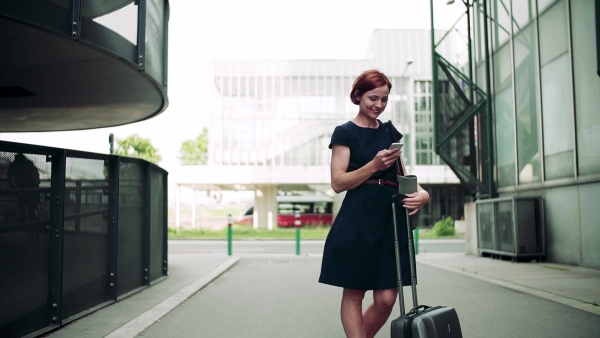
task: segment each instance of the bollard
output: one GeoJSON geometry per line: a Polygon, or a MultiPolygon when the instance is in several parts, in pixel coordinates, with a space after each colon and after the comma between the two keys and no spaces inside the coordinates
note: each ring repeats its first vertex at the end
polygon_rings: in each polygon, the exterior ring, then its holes
{"type": "Polygon", "coordinates": [[[419,252],[419,231],[418,226],[413,232],[414,244],[415,244],[414,249],[415,247],[415,254],[418,254],[419,252]]]}
{"type": "Polygon", "coordinates": [[[300,231],[301,225],[300,214],[298,213],[296,214],[295,215],[295,220],[294,224],[296,229],[296,255],[300,255],[300,231]]]}
{"type": "Polygon", "coordinates": [[[230,214],[228,214],[228,255],[231,256],[232,254],[232,215],[230,214]]]}

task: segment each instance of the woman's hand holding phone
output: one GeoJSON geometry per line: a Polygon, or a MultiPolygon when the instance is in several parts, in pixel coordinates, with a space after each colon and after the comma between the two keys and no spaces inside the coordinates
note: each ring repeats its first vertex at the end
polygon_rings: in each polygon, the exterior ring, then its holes
{"type": "Polygon", "coordinates": [[[389,149],[398,148],[396,149],[401,150],[404,144],[402,143],[392,143],[389,149]]]}

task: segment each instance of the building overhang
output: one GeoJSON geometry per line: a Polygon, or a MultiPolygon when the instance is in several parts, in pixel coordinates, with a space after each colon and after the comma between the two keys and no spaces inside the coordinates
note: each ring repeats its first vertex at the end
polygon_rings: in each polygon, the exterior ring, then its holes
{"type": "Polygon", "coordinates": [[[170,172],[170,178],[175,184],[195,190],[208,191],[224,190],[235,191],[256,190],[265,185],[277,185],[280,190],[313,190],[314,186],[330,185],[330,178],[329,167],[307,167],[303,166],[293,167],[236,166],[183,166],[170,172]]]}
{"type": "MultiPolygon", "coordinates": [[[[190,189],[204,191],[216,191],[220,190],[233,191],[256,190],[265,185],[277,185],[280,190],[288,191],[293,190],[330,190],[331,179],[329,166],[281,166],[277,167],[255,166],[185,166],[170,171],[169,177],[172,183],[190,189]]],[[[407,171],[416,175],[420,184],[460,184],[459,180],[447,166],[439,165],[435,166],[421,166],[407,167],[407,171]]]]}
{"type": "MultiPolygon", "coordinates": [[[[0,6],[0,132],[31,132],[80,130],[116,126],[145,120],[163,112],[168,105],[166,86],[166,26],[168,22],[168,0],[160,1],[165,5],[146,9],[149,15],[163,17],[160,22],[138,21],[138,34],[145,34],[146,28],[159,32],[146,38],[142,48],[124,38],[118,33],[96,22],[95,17],[120,8],[130,1],[110,0],[86,5],[79,16],[74,15],[68,1],[6,2],[0,6]],[[79,24],[71,28],[71,17],[76,17],[79,24]],[[139,58],[145,61],[138,63],[139,58]]],[[[132,21],[139,16],[134,8],[132,21]]]]}

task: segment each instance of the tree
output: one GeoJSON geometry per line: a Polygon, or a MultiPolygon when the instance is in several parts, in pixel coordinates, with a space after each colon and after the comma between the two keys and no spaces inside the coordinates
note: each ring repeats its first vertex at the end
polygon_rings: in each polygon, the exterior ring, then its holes
{"type": "Polygon", "coordinates": [[[158,152],[156,148],[152,145],[149,139],[143,138],[135,134],[133,134],[124,139],[116,139],[117,146],[114,153],[118,155],[122,155],[144,159],[155,164],[158,164],[162,160],[162,156],[158,152]]]}
{"type": "Polygon", "coordinates": [[[208,129],[204,127],[201,134],[199,134],[197,138],[192,140],[187,140],[183,142],[180,151],[180,156],[178,157],[180,160],[182,165],[206,165],[208,158],[208,129]]]}

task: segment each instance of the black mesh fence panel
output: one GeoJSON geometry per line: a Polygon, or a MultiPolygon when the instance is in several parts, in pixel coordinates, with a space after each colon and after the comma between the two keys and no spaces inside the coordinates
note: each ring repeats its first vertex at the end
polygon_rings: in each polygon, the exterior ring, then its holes
{"type": "Polygon", "coordinates": [[[514,232],[515,225],[513,221],[513,207],[512,200],[507,201],[501,201],[494,203],[495,223],[495,231],[497,250],[503,251],[511,253],[516,253],[515,246],[515,230],[514,232]]]}
{"type": "Polygon", "coordinates": [[[50,230],[50,207],[51,167],[50,158],[42,154],[19,153],[0,151],[0,337],[19,337],[50,325],[50,308],[48,290],[50,267],[50,230]]]}
{"type": "Polygon", "coordinates": [[[121,158],[119,165],[118,197],[114,193],[111,156],[0,141],[0,337],[19,337],[44,334],[55,325],[63,325],[95,309],[148,284],[145,276],[154,281],[166,274],[166,172],[140,159],[121,158]],[[148,181],[145,175],[149,164],[151,177],[148,181]],[[110,275],[115,270],[117,277],[116,283],[110,275]],[[113,218],[113,212],[118,212],[118,218],[113,218]],[[149,197],[145,191],[152,191],[149,197]]]}
{"type": "Polygon", "coordinates": [[[156,280],[166,274],[166,262],[167,258],[164,252],[164,244],[166,233],[164,218],[165,220],[166,207],[164,201],[166,176],[164,172],[156,170],[151,170],[151,178],[150,182],[151,190],[151,203],[152,207],[150,211],[151,218],[150,219],[150,281],[156,280]]]}
{"type": "Polygon", "coordinates": [[[62,316],[66,318],[104,302],[109,299],[108,286],[108,202],[109,188],[108,173],[103,160],[68,157],[66,163],[64,217],[63,262],[63,280],[62,291],[63,295],[62,316]]]}
{"type": "Polygon", "coordinates": [[[477,204],[477,214],[478,236],[478,248],[483,249],[495,249],[494,232],[494,223],[493,204],[489,203],[484,204],[477,204]]]}
{"type": "Polygon", "coordinates": [[[513,261],[523,257],[537,257],[541,259],[545,254],[542,210],[542,199],[538,197],[512,197],[506,198],[479,200],[477,204],[477,214],[478,248],[480,252],[484,252],[513,257],[513,261]]]}
{"type": "Polygon", "coordinates": [[[119,210],[118,225],[117,292],[119,296],[138,288],[144,284],[144,257],[143,253],[144,243],[144,234],[143,230],[144,224],[144,182],[143,167],[141,162],[121,162],[119,165],[119,210]]]}

